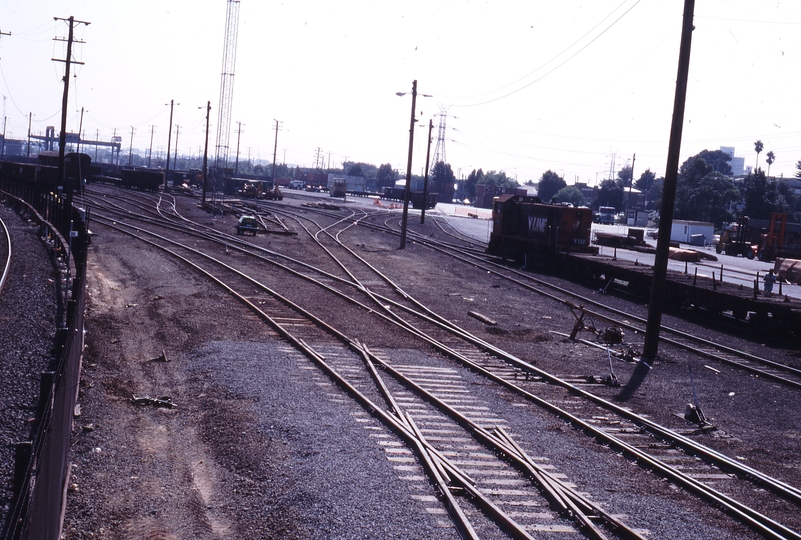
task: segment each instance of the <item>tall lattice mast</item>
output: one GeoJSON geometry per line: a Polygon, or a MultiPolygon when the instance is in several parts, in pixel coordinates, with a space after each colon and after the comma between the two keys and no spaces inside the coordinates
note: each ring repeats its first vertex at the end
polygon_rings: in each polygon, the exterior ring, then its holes
{"type": "Polygon", "coordinates": [[[218,114],[215,167],[226,167],[228,158],[234,79],[238,31],[239,9],[239,0],[228,0],[221,80],[218,114]]]}
{"type": "Polygon", "coordinates": [[[437,141],[434,154],[433,164],[441,162],[446,162],[445,143],[445,138],[447,115],[447,110],[440,107],[440,113],[438,114],[439,120],[437,141]]]}

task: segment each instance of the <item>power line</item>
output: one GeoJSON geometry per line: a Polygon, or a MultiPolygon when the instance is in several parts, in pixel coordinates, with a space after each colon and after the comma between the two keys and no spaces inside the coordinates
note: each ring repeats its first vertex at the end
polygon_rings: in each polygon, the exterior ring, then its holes
{"type": "MultiPolygon", "coordinates": [[[[509,92],[501,96],[483,102],[466,105],[459,105],[462,107],[471,107],[489,104],[511,96],[529,87],[545,78],[563,66],[590,46],[614,26],[640,3],[641,0],[637,0],[632,6],[616,19],[600,33],[578,50],[563,61],[541,76],[517,89],[509,92]]],[[[533,72],[517,81],[521,80],[538,71],[550,62],[550,61],[533,72]]],[[[572,45],[553,59],[557,58],[572,46],[572,45]]]]}

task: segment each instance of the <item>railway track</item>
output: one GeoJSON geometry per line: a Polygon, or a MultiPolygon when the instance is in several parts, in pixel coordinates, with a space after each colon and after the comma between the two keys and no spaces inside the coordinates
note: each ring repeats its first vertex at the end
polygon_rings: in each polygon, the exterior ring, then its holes
{"type": "MultiPolygon", "coordinates": [[[[440,220],[434,219],[440,229],[457,241],[468,242],[467,249],[461,245],[433,241],[429,238],[410,233],[414,241],[431,248],[469,261],[491,274],[555,301],[568,308],[597,320],[601,320],[630,331],[634,334],[645,335],[646,317],[615,308],[588,296],[581,295],[538,278],[529,273],[513,269],[484,254],[482,249],[476,249],[480,245],[458,233],[447,232],[440,220]]],[[[698,336],[662,324],[660,340],[664,343],[695,353],[707,359],[740,369],[766,380],[801,389],[801,368],[778,362],[698,336]]],[[[367,225],[396,234],[396,230],[388,224],[397,218],[388,218],[383,227],[373,224],[367,225]]]]}
{"type": "MultiPolygon", "coordinates": [[[[516,270],[498,262],[493,258],[478,254],[473,250],[466,250],[433,242],[426,238],[414,235],[414,240],[433,249],[454,253],[458,257],[467,259],[480,268],[528,290],[555,301],[568,308],[597,320],[601,320],[640,335],[645,335],[646,318],[632,313],[615,308],[588,296],[581,295],[523,271],[516,270]]],[[[801,390],[801,369],[718,343],[666,325],[661,326],[660,340],[664,343],[693,352],[707,359],[744,370],[768,381],[773,381],[801,390]]]]}
{"type": "MultiPolygon", "coordinates": [[[[402,365],[395,369],[352,338],[342,333],[281,295],[222,262],[173,242],[168,242],[171,254],[207,276],[251,308],[281,336],[302,351],[373,414],[377,414],[385,424],[417,449],[423,466],[446,495],[446,507],[465,538],[492,537],[491,529],[498,526],[513,538],[532,538],[531,532],[596,531],[589,537],[604,538],[598,529],[597,521],[604,521],[623,538],[641,538],[638,534],[553,475],[517,448],[512,437],[497,426],[487,428],[480,423],[481,418],[460,416],[462,427],[445,413],[455,414],[458,409],[445,406],[445,401],[435,397],[459,387],[437,384],[434,391],[425,390],[426,380],[415,381],[412,377],[457,371],[451,368],[402,365]],[[540,490],[562,501],[563,508],[560,513],[549,510],[540,490]],[[505,497],[511,507],[538,508],[538,512],[507,512],[499,508],[505,497]],[[536,471],[540,482],[534,485],[516,467],[536,471]],[[395,382],[382,381],[375,368],[393,371],[395,382]],[[267,295],[246,295],[235,291],[255,286],[267,295]],[[194,259],[199,256],[206,263],[215,262],[215,273],[207,271],[194,259]],[[499,459],[494,451],[502,450],[515,458],[512,463],[499,459]],[[476,437],[483,437],[485,447],[476,446],[476,437]],[[435,444],[442,434],[448,434],[444,443],[435,444]],[[390,411],[380,405],[383,400],[391,405],[390,411]],[[480,480],[473,480],[474,474],[481,474],[480,480]],[[402,370],[413,376],[401,377],[402,370]],[[287,315],[287,305],[295,311],[287,315]],[[515,486],[508,490],[497,486],[515,486]]],[[[386,445],[387,454],[398,463],[409,463],[403,456],[397,460],[398,446],[386,445]]],[[[149,239],[134,233],[138,239],[163,249],[164,238],[149,239]]],[[[421,465],[398,465],[403,473],[417,471],[421,465]]],[[[126,228],[106,222],[107,226],[123,232],[126,228]]],[[[481,405],[464,405],[470,411],[481,409],[481,405]]]]}
{"type": "MultiPolygon", "coordinates": [[[[769,489],[784,499],[774,502],[775,508],[798,504],[797,490],[747,468],[739,467],[735,461],[683,439],[681,435],[598,398],[578,385],[543,372],[530,364],[507,354],[431,313],[380,273],[370,269],[362,259],[356,265],[341,260],[345,256],[354,257],[337,238],[342,230],[331,235],[331,226],[350,227],[346,219],[339,225],[318,226],[318,231],[308,233],[325,247],[326,254],[348,275],[334,280],[341,285],[349,285],[374,306],[360,305],[360,309],[372,314],[383,308],[382,320],[401,326],[440,352],[504,388],[503,392],[511,392],[525,404],[532,404],[554,414],[616,450],[636,459],[639,463],[704,498],[767,537],[794,538],[799,535],[770,518],[743,505],[710,487],[707,483],[756,481],[762,488],[769,489]],[[665,451],[669,454],[680,446],[686,452],[682,458],[695,463],[702,454],[702,460],[717,463],[716,469],[705,469],[692,475],[685,474],[658,456],[639,452],[642,447],[665,451]],[[640,441],[630,445],[627,437],[643,436],[640,441]],[[411,320],[398,317],[399,312],[407,315],[411,320]],[[547,399],[539,397],[543,393],[551,393],[547,399]],[[379,288],[375,281],[385,282],[379,288]]],[[[282,336],[300,348],[311,343],[318,343],[318,347],[306,352],[313,358],[316,353],[323,362],[332,355],[330,340],[303,334],[311,329],[296,316],[285,317],[296,331],[290,333],[280,324],[282,317],[267,312],[278,307],[265,307],[267,300],[259,296],[257,305],[248,297],[241,298],[250,308],[260,310],[282,336]]],[[[400,384],[403,369],[414,369],[412,364],[393,365],[397,362],[392,359],[370,354],[365,346],[343,334],[338,336],[339,343],[347,343],[351,353],[362,357],[361,361],[391,372],[396,384],[400,384]]],[[[449,373],[437,370],[453,370],[453,365],[441,365],[415,376],[432,385],[432,395],[427,396],[418,388],[406,385],[403,391],[423,395],[427,405],[437,404],[436,388],[454,391],[448,383],[449,373]]],[[[513,451],[514,443],[500,431],[489,431],[487,425],[477,425],[489,433],[471,432],[472,439],[495,438],[508,445],[506,451],[524,458],[525,452],[513,451]]],[[[380,391],[381,398],[389,403],[389,411],[398,411],[397,399],[389,397],[393,393],[380,391]]],[[[355,370],[358,358],[349,357],[340,370],[347,373],[355,370]]],[[[396,413],[397,418],[406,429],[414,431],[414,420],[396,413]]],[[[461,425],[462,421],[440,408],[440,412],[461,425]]],[[[323,323],[310,314],[303,315],[317,326],[323,323]]],[[[261,289],[272,298],[281,298],[275,291],[261,289]]],[[[325,328],[326,335],[337,335],[338,331],[332,328],[325,328]]],[[[374,395],[367,400],[373,405],[380,400],[374,395]]],[[[229,268],[239,280],[246,277],[229,268]]],[[[730,490],[740,492],[748,489],[734,486],[730,490]]],[[[334,279],[332,274],[317,271],[329,279],[334,279]]],[[[606,527],[617,530],[620,526],[607,523],[606,527]]],[[[249,280],[242,288],[252,287],[255,283],[249,280]]],[[[497,446],[491,452],[504,454],[497,446]]],[[[393,430],[400,433],[404,430],[394,426],[393,430]]],[[[193,249],[189,251],[195,256],[201,255],[193,249]]],[[[232,294],[235,287],[225,286],[232,294]]],[[[282,305],[288,305],[288,300],[281,300],[282,305]]],[[[307,264],[306,271],[314,270],[307,264]]]]}

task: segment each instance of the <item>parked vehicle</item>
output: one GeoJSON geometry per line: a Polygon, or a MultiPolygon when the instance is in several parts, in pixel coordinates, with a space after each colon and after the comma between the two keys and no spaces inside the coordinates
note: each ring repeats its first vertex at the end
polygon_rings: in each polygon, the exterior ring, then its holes
{"type": "Polygon", "coordinates": [[[597,223],[604,224],[614,224],[616,217],[616,210],[614,207],[602,206],[599,209],[596,219],[597,223]]]}
{"type": "Polygon", "coordinates": [[[245,235],[250,234],[254,236],[260,231],[259,224],[255,216],[249,215],[244,215],[239,218],[236,230],[238,235],[245,235]]]}
{"type": "Polygon", "coordinates": [[[273,188],[266,190],[263,194],[261,198],[268,200],[279,200],[279,201],[283,199],[283,195],[279,187],[276,184],[273,188]]]}

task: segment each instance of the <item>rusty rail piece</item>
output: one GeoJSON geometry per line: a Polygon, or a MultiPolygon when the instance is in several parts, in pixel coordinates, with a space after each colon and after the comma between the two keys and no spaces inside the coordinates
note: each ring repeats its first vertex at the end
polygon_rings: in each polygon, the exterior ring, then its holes
{"type": "MultiPolygon", "coordinates": [[[[750,468],[734,462],[729,458],[636,415],[558,378],[544,372],[489,345],[490,349],[495,350],[503,360],[531,372],[556,385],[561,386],[599,405],[603,406],[632,421],[656,436],[683,448],[692,455],[696,455],[742,477],[767,487],[772,491],[798,503],[798,489],[790,486],[750,468]]],[[[771,538],[801,538],[801,535],[783,527],[783,526],[698,482],[675,471],[670,467],[643,453],[637,462],[648,468],[659,470],[661,474],[675,479],[678,484],[724,508],[728,513],[771,538]],[[773,527],[783,531],[778,534],[773,527]]],[[[595,429],[590,425],[546,402],[520,389],[521,395],[536,402],[545,408],[567,419],[574,425],[591,434],[595,437],[627,452],[640,452],[636,449],[627,447],[626,443],[595,429]]],[[[432,345],[445,354],[468,365],[472,363],[447,347],[431,340],[432,345]]],[[[473,364],[473,369],[489,376],[511,390],[513,385],[473,364]]],[[[381,315],[330,287],[318,282],[318,284],[377,315],[381,315]]],[[[297,342],[287,334],[285,338],[294,343],[297,342]]],[[[254,309],[259,310],[247,301],[242,300],[254,309]]],[[[218,281],[225,289],[230,290],[226,285],[218,281]]],[[[275,294],[266,287],[265,290],[271,294],[275,294]]],[[[162,250],[166,248],[153,244],[162,250]]],[[[214,259],[204,254],[200,254],[210,259],[214,259]]],[[[472,336],[476,341],[482,341],[472,336]]],[[[197,266],[188,261],[190,265],[197,266]]],[[[313,279],[303,275],[307,279],[313,279]]],[[[312,320],[318,320],[312,316],[312,320]]]]}

